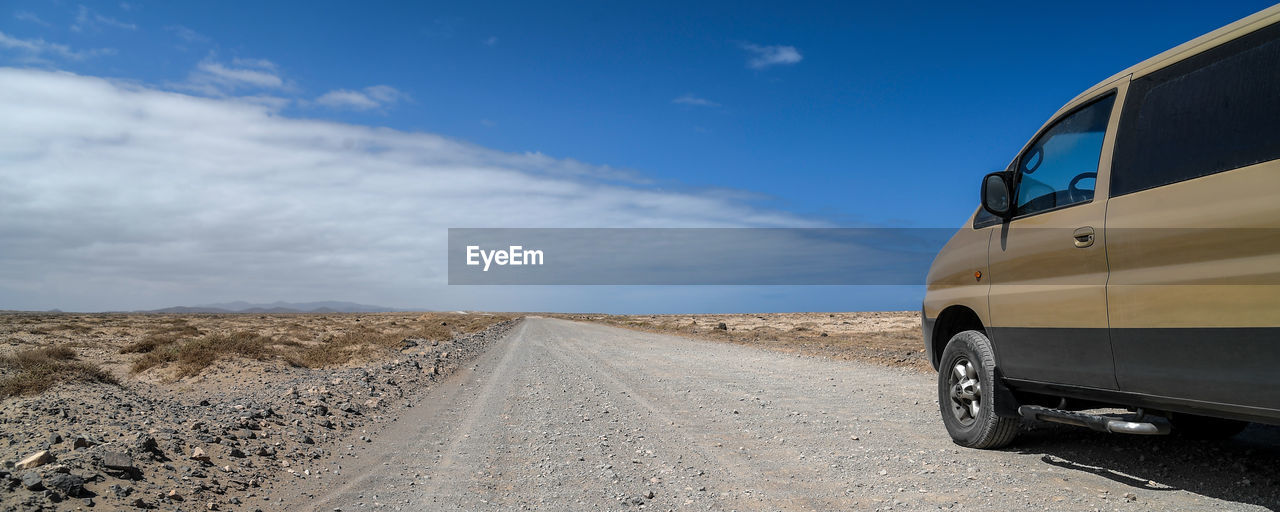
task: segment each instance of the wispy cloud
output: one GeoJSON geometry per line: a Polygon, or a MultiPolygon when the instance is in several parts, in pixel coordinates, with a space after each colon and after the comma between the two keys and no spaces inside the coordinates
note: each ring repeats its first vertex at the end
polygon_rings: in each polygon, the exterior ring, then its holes
{"type": "Polygon", "coordinates": [[[18,11],[14,13],[14,18],[19,20],[37,24],[43,26],[48,27],[52,25],[45,21],[33,12],[27,11],[18,11]]]}
{"type": "Polygon", "coordinates": [[[211,41],[210,38],[194,30],[182,25],[170,25],[165,27],[165,30],[174,33],[180,39],[188,43],[194,44],[207,43],[211,41]]]}
{"type": "Polygon", "coordinates": [[[497,45],[499,41],[498,37],[494,36],[490,36],[481,42],[486,46],[493,47],[497,45]]]}
{"type": "Polygon", "coordinates": [[[289,117],[240,99],[200,97],[61,72],[0,68],[0,184],[0,308],[130,309],[243,297],[343,297],[358,301],[436,307],[533,307],[557,296],[555,291],[447,287],[445,246],[448,227],[768,227],[813,225],[792,215],[761,209],[722,193],[693,190],[671,191],[611,181],[617,170],[537,153],[506,153],[432,134],[289,117]],[[527,293],[524,306],[509,301],[527,293]]]}
{"type": "Polygon", "coordinates": [[[741,47],[751,55],[746,65],[750,68],[759,70],[778,65],[787,65],[799,63],[804,58],[794,46],[780,45],[758,45],[744,42],[741,47]]]}
{"type": "Polygon", "coordinates": [[[71,31],[80,32],[87,30],[95,30],[103,27],[107,27],[126,30],[136,30],[137,26],[132,23],[125,22],[94,12],[84,5],[80,5],[78,9],[76,18],[70,27],[71,31]]]}
{"type": "Polygon", "coordinates": [[[229,64],[221,62],[210,56],[199,63],[194,71],[190,73],[186,82],[176,87],[209,95],[221,96],[244,90],[292,90],[292,85],[282,77],[276,65],[270,61],[263,59],[235,59],[229,64]]]}
{"type": "Polygon", "coordinates": [[[462,18],[456,17],[441,17],[431,20],[429,24],[421,29],[422,34],[433,38],[446,39],[453,38],[462,22],[462,18]]]}
{"type": "Polygon", "coordinates": [[[384,85],[375,85],[359,90],[352,90],[342,89],[330,91],[316,99],[316,103],[327,107],[356,110],[368,110],[384,108],[409,99],[408,95],[390,86],[384,85]]]}
{"type": "Polygon", "coordinates": [[[81,60],[92,57],[115,54],[115,50],[107,48],[84,50],[74,50],[67,45],[47,42],[40,38],[32,39],[22,39],[0,32],[0,48],[17,54],[28,59],[38,59],[49,56],[73,60],[81,60]]]}
{"type": "Polygon", "coordinates": [[[706,107],[719,107],[721,104],[704,98],[698,97],[691,93],[687,93],[672,100],[672,104],[679,104],[706,107]]]}

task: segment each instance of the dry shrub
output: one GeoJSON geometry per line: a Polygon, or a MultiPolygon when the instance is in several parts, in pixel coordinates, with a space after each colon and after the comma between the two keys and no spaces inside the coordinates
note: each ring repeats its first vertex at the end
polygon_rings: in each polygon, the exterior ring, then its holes
{"type": "Polygon", "coordinates": [[[69,331],[78,334],[86,334],[92,331],[91,327],[86,325],[68,322],[53,326],[51,330],[64,331],[69,331]]]}
{"type": "Polygon", "coordinates": [[[183,321],[174,325],[150,330],[142,339],[124,346],[119,352],[123,354],[132,353],[150,353],[158,348],[170,345],[186,339],[201,335],[201,330],[188,325],[183,321]]]}
{"type": "Polygon", "coordinates": [[[241,331],[228,334],[212,334],[180,343],[172,343],[158,347],[134,362],[131,368],[132,372],[137,373],[165,363],[176,363],[175,377],[193,376],[219,359],[237,356],[261,360],[268,359],[278,354],[279,350],[271,338],[249,332],[241,331]]]}
{"type": "Polygon", "coordinates": [[[120,349],[120,353],[124,354],[133,353],[149,353],[160,347],[169,345],[178,342],[180,338],[171,334],[148,334],[138,341],[128,344],[120,349]]]}
{"type": "Polygon", "coordinates": [[[395,346],[406,337],[401,333],[381,333],[362,328],[335,336],[331,339],[301,350],[291,362],[305,367],[316,368],[339,365],[353,361],[370,358],[395,346]]]}
{"type": "Polygon", "coordinates": [[[0,381],[0,397],[39,393],[60,382],[89,382],[118,383],[111,374],[91,363],[77,360],[74,351],[64,346],[52,346],[22,351],[9,355],[0,357],[0,366],[4,371],[0,381]]]}
{"type": "Polygon", "coordinates": [[[374,358],[401,347],[401,342],[407,338],[417,338],[435,341],[446,341],[458,335],[481,331],[497,323],[514,317],[507,315],[424,314],[416,319],[406,321],[402,318],[392,321],[388,319],[381,321],[375,316],[371,318],[380,324],[373,327],[361,326],[301,350],[291,361],[295,365],[316,368],[335,366],[374,358]]]}
{"type": "Polygon", "coordinates": [[[331,367],[374,359],[394,353],[404,339],[410,337],[445,342],[456,335],[480,331],[498,322],[514,318],[510,315],[464,315],[432,313],[408,320],[401,315],[320,316],[298,317],[278,327],[254,324],[273,336],[241,330],[230,334],[202,334],[198,330],[181,322],[151,330],[145,337],[122,348],[120,352],[143,354],[132,364],[131,371],[137,373],[162,365],[173,364],[175,378],[196,375],[219,359],[235,357],[263,360],[278,358],[294,366],[313,368],[331,367]],[[303,319],[305,326],[296,319],[303,319]]]}

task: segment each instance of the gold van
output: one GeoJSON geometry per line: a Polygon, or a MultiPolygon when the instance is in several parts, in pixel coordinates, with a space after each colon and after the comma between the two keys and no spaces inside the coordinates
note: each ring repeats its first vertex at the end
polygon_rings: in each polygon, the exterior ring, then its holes
{"type": "Polygon", "coordinates": [[[1280,8],[1273,7],[1171,49],[1097,84],[1066,104],[1034,135],[1005,171],[988,174],[981,182],[980,207],[938,254],[929,272],[922,312],[925,347],[938,377],[939,410],[948,431],[958,445],[995,448],[1011,443],[1023,418],[1061,422],[1112,432],[1210,437],[1235,435],[1250,422],[1280,423],[1280,8]]]}

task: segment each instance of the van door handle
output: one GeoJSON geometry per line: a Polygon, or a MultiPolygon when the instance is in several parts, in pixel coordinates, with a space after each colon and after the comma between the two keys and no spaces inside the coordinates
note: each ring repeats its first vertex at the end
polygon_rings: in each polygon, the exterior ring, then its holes
{"type": "Polygon", "coordinates": [[[1093,245],[1095,232],[1093,228],[1088,226],[1077,228],[1073,233],[1074,243],[1077,248],[1085,248],[1093,245]]]}

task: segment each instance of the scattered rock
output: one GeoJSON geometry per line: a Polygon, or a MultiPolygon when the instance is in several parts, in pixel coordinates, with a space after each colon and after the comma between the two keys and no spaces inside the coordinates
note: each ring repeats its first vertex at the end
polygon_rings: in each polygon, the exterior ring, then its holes
{"type": "Polygon", "coordinates": [[[48,450],[41,450],[19,461],[15,466],[18,469],[30,469],[41,466],[55,460],[48,450]]]}
{"type": "Polygon", "coordinates": [[[132,471],[134,467],[133,459],[127,454],[115,451],[107,451],[102,453],[102,465],[108,469],[120,471],[132,471]]]}
{"type": "Polygon", "coordinates": [[[44,489],[40,474],[34,471],[27,471],[22,475],[21,480],[22,486],[28,490],[33,491],[39,491],[44,489]]]}
{"type": "Polygon", "coordinates": [[[719,322],[717,326],[716,325],[716,329],[721,330],[728,330],[728,328],[725,322],[719,322]]]}
{"type": "Polygon", "coordinates": [[[44,484],[47,488],[59,491],[64,495],[70,497],[79,497],[84,491],[84,479],[78,476],[72,475],[68,473],[57,473],[45,480],[44,484]]]}
{"type": "Polygon", "coordinates": [[[131,447],[136,454],[149,453],[147,454],[158,455],[160,452],[156,438],[148,434],[139,434],[132,443],[131,447]]]}
{"type": "MultiPolygon", "coordinates": [[[[68,399],[55,395],[20,399],[14,410],[33,411],[18,420],[44,429],[31,428],[19,439],[0,437],[0,445],[9,442],[10,456],[28,454],[23,460],[8,459],[0,469],[0,510],[86,509],[90,507],[159,509],[224,508],[239,510],[250,497],[267,498],[275,478],[337,474],[337,470],[316,471],[305,466],[337,449],[337,441],[356,437],[383,419],[389,408],[411,405],[402,400],[411,392],[435,381],[434,375],[455,370],[457,361],[470,358],[500,336],[491,334],[441,341],[407,337],[406,347],[417,347],[411,354],[362,367],[319,371],[279,367],[277,376],[263,376],[263,387],[230,390],[213,396],[200,384],[191,395],[130,383],[104,390],[97,397],[68,399]],[[443,354],[426,345],[447,347],[443,354]],[[214,468],[212,454],[218,455],[218,466],[214,468]]],[[[499,334],[517,323],[511,320],[495,327],[499,334]]],[[[12,424],[5,409],[3,423],[12,424]]]]}

